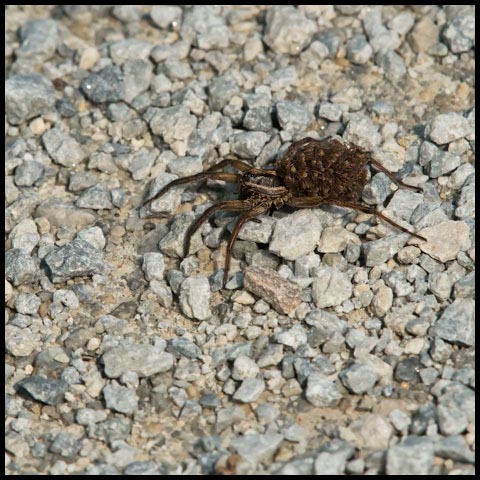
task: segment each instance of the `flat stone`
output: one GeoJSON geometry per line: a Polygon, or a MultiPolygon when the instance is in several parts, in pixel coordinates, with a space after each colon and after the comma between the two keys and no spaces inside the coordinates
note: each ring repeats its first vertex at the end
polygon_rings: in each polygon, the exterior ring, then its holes
{"type": "Polygon", "coordinates": [[[68,167],[74,167],[80,164],[84,159],[86,155],[82,148],[76,140],[58,127],[56,127],[46,131],[42,137],[42,140],[46,150],[55,163],[68,167]]]}
{"type": "Polygon", "coordinates": [[[244,380],[233,396],[233,399],[239,401],[243,403],[250,403],[255,401],[258,399],[265,389],[265,383],[263,379],[259,379],[251,377],[244,380]]]}
{"type": "Polygon", "coordinates": [[[423,437],[409,436],[400,443],[389,449],[387,453],[386,466],[387,475],[428,475],[433,462],[434,451],[432,443],[430,439],[423,437]]]}
{"type": "Polygon", "coordinates": [[[469,236],[469,227],[465,222],[449,220],[448,221],[429,227],[422,229],[418,233],[427,239],[427,243],[413,238],[412,241],[418,242],[418,247],[425,253],[437,260],[443,263],[455,259],[462,248],[468,242],[469,236]]]}
{"type": "Polygon", "coordinates": [[[108,350],[102,357],[105,375],[110,378],[118,378],[125,372],[131,371],[135,372],[141,377],[147,377],[170,370],[173,365],[173,355],[165,352],[160,348],[152,345],[144,344],[131,344],[129,345],[122,345],[108,350]]]}
{"type": "Polygon", "coordinates": [[[269,247],[270,251],[288,260],[295,260],[313,251],[318,243],[322,229],[322,225],[318,217],[312,210],[307,209],[296,211],[282,218],[277,219],[271,241],[269,247]]]}
{"type": "Polygon", "coordinates": [[[289,314],[295,310],[302,300],[302,293],[299,287],[281,276],[274,270],[261,267],[250,266],[245,268],[244,273],[244,285],[246,289],[264,300],[271,305],[277,311],[282,314],[289,314]]]}
{"type": "Polygon", "coordinates": [[[346,274],[331,267],[320,267],[316,269],[315,279],[312,284],[312,298],[318,308],[323,308],[340,305],[342,302],[350,297],[352,293],[352,285],[350,279],[346,274]]]}
{"type": "Polygon", "coordinates": [[[44,114],[54,109],[55,101],[55,91],[50,81],[42,75],[34,73],[22,75],[14,75],[7,79],[5,83],[5,112],[8,122],[13,125],[19,125],[30,119],[44,114]]]}
{"type": "Polygon", "coordinates": [[[291,5],[275,5],[268,9],[266,17],[266,25],[263,40],[274,52],[282,54],[297,55],[309,44],[317,28],[314,22],[304,16],[303,12],[291,5]]]}
{"type": "Polygon", "coordinates": [[[96,215],[93,212],[77,208],[74,204],[53,198],[41,203],[37,208],[34,216],[35,218],[42,217],[47,218],[50,224],[56,227],[62,227],[62,226],[75,231],[90,225],[94,224],[97,219],[96,215]]]}
{"type": "Polygon", "coordinates": [[[429,330],[429,335],[438,337],[451,343],[462,345],[470,346],[474,345],[475,337],[475,301],[468,298],[458,298],[445,309],[443,313],[440,317],[429,330]]]}
{"type": "Polygon", "coordinates": [[[9,280],[16,286],[27,283],[35,282],[39,273],[37,265],[31,256],[24,250],[20,248],[12,248],[5,252],[5,277],[9,280]]]}
{"type": "Polygon", "coordinates": [[[16,384],[16,388],[29,394],[32,398],[48,405],[57,405],[63,402],[64,396],[68,388],[68,384],[62,380],[55,380],[47,379],[37,375],[33,375],[23,379],[16,384]]]}
{"type": "Polygon", "coordinates": [[[189,277],[185,279],[180,288],[179,299],[180,305],[182,312],[190,318],[201,320],[205,320],[211,316],[210,305],[210,300],[211,294],[210,285],[207,277],[200,275],[189,277]]]}
{"type": "Polygon", "coordinates": [[[115,411],[129,415],[133,414],[138,408],[138,397],[133,389],[116,385],[107,384],[102,391],[106,407],[115,411]]]}
{"type": "Polygon", "coordinates": [[[67,281],[68,279],[80,276],[91,276],[98,273],[103,273],[106,267],[103,261],[103,254],[90,243],[80,238],[76,238],[75,240],[49,253],[44,259],[47,270],[53,283],[62,283],[67,281]]]}
{"type": "Polygon", "coordinates": [[[465,137],[472,132],[471,126],[466,117],[454,112],[444,114],[440,114],[435,117],[432,122],[429,135],[431,140],[437,144],[441,145],[455,141],[465,137]]]}
{"type": "Polygon", "coordinates": [[[81,89],[87,98],[89,100],[93,103],[105,103],[116,102],[122,100],[124,96],[124,80],[122,71],[118,66],[110,65],[98,71],[90,74],[81,84],[81,89]]]}
{"type": "Polygon", "coordinates": [[[336,384],[330,379],[319,373],[311,373],[308,377],[305,395],[308,401],[316,407],[331,407],[337,405],[341,399],[341,395],[336,384]]]}

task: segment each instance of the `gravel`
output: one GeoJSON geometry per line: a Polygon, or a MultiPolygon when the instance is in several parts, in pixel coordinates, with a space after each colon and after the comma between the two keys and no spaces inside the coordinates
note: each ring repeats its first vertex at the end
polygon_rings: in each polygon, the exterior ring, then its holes
{"type": "MultiPolygon", "coordinates": [[[[5,352],[5,473],[21,475],[470,475],[474,474],[475,324],[475,208],[474,5],[42,5],[7,5],[5,12],[5,352]],[[273,169],[291,143],[307,137],[322,138],[335,135],[365,148],[374,159],[419,191],[407,190],[372,165],[359,200],[426,238],[427,242],[401,232],[374,215],[326,204],[314,209],[273,208],[244,225],[233,247],[229,279],[223,288],[226,248],[240,211],[219,211],[199,227],[184,258],[185,233],[207,208],[218,202],[250,197],[237,182],[214,180],[186,183],[147,203],[170,181],[199,173],[232,157],[257,168],[273,169]]],[[[245,173],[231,164],[221,171],[245,173]]]]}

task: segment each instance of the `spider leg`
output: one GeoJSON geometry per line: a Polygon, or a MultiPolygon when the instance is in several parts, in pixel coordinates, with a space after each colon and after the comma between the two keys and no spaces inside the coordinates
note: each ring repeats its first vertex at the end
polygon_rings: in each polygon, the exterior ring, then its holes
{"type": "Polygon", "coordinates": [[[231,235],[227,248],[225,257],[224,272],[223,287],[224,289],[228,279],[228,275],[230,267],[231,254],[234,244],[243,225],[249,221],[261,222],[261,220],[255,218],[255,216],[260,214],[265,211],[265,207],[261,204],[260,206],[241,215],[237,221],[231,235]]]}
{"type": "Polygon", "coordinates": [[[379,170],[384,173],[391,179],[401,187],[419,192],[421,193],[422,191],[423,190],[418,187],[408,185],[403,182],[395,175],[387,169],[379,162],[372,158],[370,158],[369,161],[377,170],[379,170]]]}
{"type": "Polygon", "coordinates": [[[227,158],[216,164],[207,169],[206,172],[216,171],[217,170],[223,168],[227,166],[231,166],[242,172],[248,173],[259,174],[267,174],[277,176],[275,170],[260,169],[253,167],[246,163],[236,159],[231,158],[227,158]]]}
{"type": "Polygon", "coordinates": [[[208,171],[193,175],[176,179],[166,185],[156,194],[152,197],[144,200],[143,205],[145,205],[160,197],[172,188],[176,186],[191,182],[205,180],[209,179],[216,180],[221,180],[229,182],[239,182],[241,178],[240,174],[217,172],[208,172],[208,171]]]}
{"type": "Polygon", "coordinates": [[[185,235],[184,242],[184,257],[188,256],[188,254],[190,247],[191,238],[201,225],[204,222],[212,215],[216,212],[221,210],[240,211],[244,211],[246,207],[243,201],[239,200],[230,200],[217,203],[206,209],[190,226],[187,230],[185,235]]]}
{"type": "Polygon", "coordinates": [[[327,199],[320,197],[294,197],[286,204],[288,205],[300,208],[312,208],[322,205],[333,205],[350,208],[374,215],[378,217],[402,231],[427,242],[427,239],[400,225],[377,210],[373,207],[352,202],[333,199],[327,199]]]}

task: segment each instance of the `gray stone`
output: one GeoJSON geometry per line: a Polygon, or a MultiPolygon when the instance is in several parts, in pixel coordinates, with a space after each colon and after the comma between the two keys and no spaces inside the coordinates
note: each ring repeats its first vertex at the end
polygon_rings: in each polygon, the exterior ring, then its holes
{"type": "Polygon", "coordinates": [[[107,103],[123,100],[124,96],[124,81],[123,74],[120,68],[116,66],[110,65],[98,71],[90,74],[81,84],[81,89],[89,101],[93,103],[107,103]]]}
{"type": "Polygon", "coordinates": [[[16,384],[16,388],[21,391],[30,395],[34,399],[48,405],[57,405],[63,402],[64,395],[68,388],[68,384],[62,380],[50,380],[37,375],[33,375],[23,379],[16,384]]]}
{"type": "MultiPolygon", "coordinates": [[[[160,197],[150,202],[149,203],[147,208],[154,213],[172,213],[180,205],[181,199],[182,187],[171,189],[166,193],[160,197]]],[[[162,173],[154,178],[154,179],[149,185],[147,194],[145,196],[145,201],[155,197],[160,190],[166,185],[179,177],[170,173],[162,173]]]]}
{"type": "Polygon", "coordinates": [[[27,283],[33,283],[37,278],[39,273],[37,265],[31,256],[24,250],[20,248],[12,248],[5,253],[5,277],[9,280],[16,286],[27,283]]]}
{"type": "Polygon", "coordinates": [[[455,210],[455,216],[458,218],[475,218],[475,174],[471,174],[467,179],[462,189],[459,201],[455,210]]]}
{"type": "MultiPolygon", "coordinates": [[[[175,217],[175,219],[168,234],[167,234],[160,240],[159,245],[160,250],[166,255],[179,258],[183,258],[184,254],[184,239],[187,231],[194,219],[194,215],[193,212],[185,212],[175,217]]],[[[200,229],[191,237],[190,250],[185,254],[194,254],[203,246],[200,229]]]]}
{"type": "Polygon", "coordinates": [[[90,171],[83,171],[81,172],[72,172],[69,178],[69,190],[73,192],[78,192],[93,186],[98,183],[98,174],[94,172],[90,171]]]}
{"type": "MultiPolygon", "coordinates": [[[[8,353],[16,357],[27,357],[33,353],[39,347],[41,338],[39,333],[33,333],[31,329],[25,326],[29,323],[27,318],[27,322],[21,322],[25,325],[20,324],[19,326],[13,325],[11,320],[5,328],[5,348],[8,353]]],[[[16,317],[20,320],[18,313],[14,318],[16,317]]]]}
{"type": "MultiPolygon", "coordinates": [[[[270,242],[272,236],[272,232],[276,222],[275,218],[265,215],[261,215],[257,217],[260,223],[253,222],[249,222],[244,225],[240,231],[238,238],[246,241],[266,244],[270,242]]],[[[236,221],[235,221],[228,224],[228,230],[232,233],[236,221]]]]}
{"type": "Polygon", "coordinates": [[[398,253],[403,248],[407,241],[409,236],[403,233],[399,235],[393,235],[369,242],[362,243],[362,249],[365,260],[365,265],[371,267],[377,265],[381,265],[398,253]]]}
{"type": "Polygon", "coordinates": [[[296,324],[292,328],[285,330],[281,332],[276,335],[276,341],[281,344],[291,347],[295,351],[301,346],[306,344],[308,339],[307,334],[303,326],[296,324]]]}
{"type": "Polygon", "coordinates": [[[49,253],[44,259],[46,267],[52,282],[57,283],[62,283],[67,281],[68,279],[80,276],[90,276],[104,272],[106,267],[103,261],[103,254],[90,243],[77,237],[75,240],[49,253]]]}
{"type": "Polygon", "coordinates": [[[208,89],[209,93],[208,101],[210,108],[214,111],[221,111],[225,107],[232,97],[239,93],[239,88],[236,81],[234,79],[227,76],[222,76],[213,79],[209,85],[208,89]]]}
{"type": "Polygon", "coordinates": [[[348,110],[348,106],[340,103],[333,103],[322,101],[320,104],[318,113],[319,117],[324,118],[330,121],[335,122],[340,121],[341,118],[344,112],[348,110]]]}
{"type": "Polygon", "coordinates": [[[106,406],[106,407],[115,411],[129,415],[135,413],[138,408],[138,398],[134,389],[107,384],[102,391],[106,406]]]}
{"type": "Polygon", "coordinates": [[[77,234],[77,238],[79,238],[88,242],[98,250],[102,250],[105,248],[106,242],[102,229],[96,226],[89,228],[83,229],[77,234]]]}
{"type": "Polygon", "coordinates": [[[145,274],[146,279],[150,282],[153,280],[163,280],[164,271],[165,267],[164,256],[159,252],[146,252],[143,257],[143,263],[142,267],[145,274]]]}
{"type": "Polygon", "coordinates": [[[308,376],[307,387],[305,393],[307,400],[316,407],[331,407],[337,405],[341,398],[341,395],[336,384],[331,380],[323,375],[318,373],[313,373],[308,376]]]}
{"type": "Polygon", "coordinates": [[[184,280],[180,288],[179,299],[180,307],[183,313],[190,318],[200,320],[205,320],[211,316],[210,305],[209,305],[211,293],[209,282],[207,277],[200,275],[189,277],[184,280]]]}
{"type": "Polygon", "coordinates": [[[191,45],[183,40],[178,41],[167,45],[157,45],[152,49],[151,53],[151,57],[156,63],[160,63],[170,57],[174,57],[180,59],[185,59],[188,55],[190,51],[191,45]]]}
{"type": "Polygon", "coordinates": [[[441,437],[434,445],[434,452],[436,456],[446,459],[450,459],[457,462],[468,463],[475,464],[475,456],[474,452],[470,450],[463,436],[459,435],[453,435],[455,436],[441,437]]]}
{"type": "Polygon", "coordinates": [[[342,371],[339,375],[339,377],[344,385],[353,393],[358,394],[362,394],[367,392],[373,388],[378,379],[378,373],[368,364],[355,362],[342,371]]]}
{"type": "Polygon", "coordinates": [[[458,280],[457,281],[454,286],[454,295],[455,299],[460,298],[470,297],[474,295],[475,289],[475,271],[473,271],[458,280]]]}
{"type": "Polygon", "coordinates": [[[77,208],[71,203],[62,201],[58,199],[52,198],[41,203],[37,208],[35,213],[35,217],[46,217],[52,226],[61,227],[62,226],[71,230],[77,230],[92,224],[96,221],[97,217],[91,212],[77,208]]]}
{"type": "Polygon", "coordinates": [[[256,377],[259,371],[259,368],[255,361],[247,356],[238,356],[234,361],[232,371],[232,379],[242,381],[248,378],[252,378],[256,377]]]}
{"type": "Polygon", "coordinates": [[[166,108],[149,108],[146,113],[147,119],[154,134],[161,136],[166,143],[171,144],[177,141],[187,141],[191,134],[195,129],[197,125],[197,120],[195,116],[190,114],[189,109],[183,105],[179,105],[166,108]]]}
{"type": "Polygon", "coordinates": [[[386,469],[387,475],[429,475],[433,462],[434,450],[431,440],[423,437],[409,436],[400,443],[389,449],[387,453],[386,464],[386,469]]]}
{"type": "Polygon", "coordinates": [[[270,107],[262,106],[258,107],[253,107],[248,110],[243,120],[243,127],[248,130],[269,132],[272,128],[272,119],[270,107]]]}
{"type": "Polygon", "coordinates": [[[318,308],[324,308],[339,305],[350,297],[352,293],[352,285],[349,277],[344,273],[330,267],[325,266],[317,268],[315,274],[315,278],[312,284],[312,298],[318,308]]]}
{"type": "Polygon", "coordinates": [[[78,454],[82,447],[82,442],[71,434],[67,432],[59,432],[55,437],[55,438],[49,449],[51,452],[56,453],[60,455],[65,458],[73,460],[78,454]]]}
{"type": "Polygon", "coordinates": [[[282,54],[297,55],[310,43],[313,35],[317,30],[315,23],[304,16],[303,12],[291,5],[275,5],[268,9],[266,17],[266,25],[263,40],[274,52],[282,54]]]}
{"type": "Polygon", "coordinates": [[[194,343],[189,339],[185,337],[180,337],[178,338],[174,338],[169,341],[167,346],[166,351],[174,354],[178,358],[185,357],[191,359],[196,359],[202,354],[202,350],[194,343]]]}
{"type": "Polygon", "coordinates": [[[20,35],[21,43],[20,47],[15,50],[15,56],[23,61],[35,63],[35,64],[44,62],[52,58],[60,41],[59,31],[55,20],[49,18],[26,21],[20,28],[20,35]]]}
{"type": "Polygon", "coordinates": [[[168,164],[168,170],[173,174],[179,177],[184,177],[203,172],[203,168],[202,159],[198,156],[185,156],[172,159],[168,164]]]}
{"type": "Polygon", "coordinates": [[[36,295],[32,293],[20,293],[15,301],[15,308],[19,313],[27,315],[35,315],[38,311],[41,304],[40,298],[36,295]]]}
{"type": "Polygon", "coordinates": [[[405,75],[407,71],[405,63],[401,56],[394,51],[390,50],[385,51],[381,50],[375,57],[375,62],[378,66],[382,68],[387,79],[391,80],[392,82],[396,82],[402,79],[405,75]]]}
{"type": "Polygon", "coordinates": [[[322,229],[322,225],[319,219],[312,210],[307,209],[303,210],[299,210],[282,218],[277,220],[269,247],[270,251],[288,260],[295,260],[313,251],[318,243],[322,229]]]}
{"type": "Polygon", "coordinates": [[[153,67],[150,61],[139,59],[129,59],[123,64],[124,84],[124,100],[129,103],[140,94],[148,90],[151,80],[153,67]]]}
{"type": "Polygon", "coordinates": [[[110,191],[104,184],[98,184],[85,190],[82,193],[75,203],[77,207],[90,209],[97,210],[106,209],[110,209],[114,208],[111,199],[110,191]]]}
{"type": "Polygon", "coordinates": [[[474,48],[475,36],[475,19],[472,11],[472,15],[461,15],[457,16],[451,20],[443,31],[442,35],[444,39],[453,53],[457,53],[466,52],[473,48],[474,48]]]}
{"type": "Polygon", "coordinates": [[[296,69],[294,65],[289,65],[289,66],[277,69],[273,71],[269,74],[265,80],[265,84],[269,85],[272,92],[277,92],[290,87],[296,84],[298,80],[298,77],[296,69]]]}
{"type": "Polygon", "coordinates": [[[351,116],[349,120],[343,136],[344,140],[355,144],[369,151],[374,150],[380,143],[382,138],[380,133],[378,131],[378,126],[374,124],[370,118],[365,116],[362,114],[356,114],[355,116],[351,116]]]}
{"type": "Polygon", "coordinates": [[[257,131],[250,132],[243,132],[234,134],[230,141],[231,148],[232,152],[242,158],[254,158],[259,155],[265,143],[269,140],[269,136],[265,132],[257,131]]]}
{"type": "Polygon", "coordinates": [[[240,435],[236,435],[231,442],[231,446],[237,451],[239,455],[255,465],[261,462],[265,462],[271,460],[279,447],[283,439],[282,435],[275,433],[267,433],[263,434],[251,433],[250,434],[240,435]]]}
{"type": "Polygon", "coordinates": [[[470,423],[474,422],[475,410],[475,392],[468,387],[456,382],[452,382],[445,387],[438,398],[438,403],[436,411],[436,417],[440,431],[445,436],[462,434],[470,423]]]}
{"type": "Polygon", "coordinates": [[[439,145],[441,145],[455,141],[465,137],[473,131],[466,117],[454,112],[437,115],[433,120],[430,129],[429,136],[432,141],[439,145]]]}
{"type": "Polygon", "coordinates": [[[356,35],[349,39],[346,44],[347,52],[347,57],[352,63],[360,65],[364,65],[369,61],[373,54],[373,50],[364,35],[356,35]]]}
{"type": "Polygon", "coordinates": [[[148,60],[153,44],[133,38],[128,38],[112,43],[110,46],[110,55],[113,61],[117,65],[123,65],[129,60],[148,60]]]}
{"type": "Polygon", "coordinates": [[[219,50],[227,48],[229,44],[229,28],[225,25],[214,25],[207,31],[197,34],[197,41],[198,47],[204,50],[220,49],[219,50]]]}
{"type": "Polygon", "coordinates": [[[11,231],[9,235],[9,239],[11,240],[13,248],[19,248],[24,250],[31,255],[32,250],[38,245],[40,239],[40,235],[38,232],[37,226],[33,220],[27,218],[20,221],[11,231]]]}
{"type": "Polygon", "coordinates": [[[44,172],[44,168],[43,164],[37,161],[25,161],[15,169],[15,174],[14,181],[17,186],[32,186],[36,182],[42,178],[44,172]]]}
{"type": "Polygon", "coordinates": [[[475,301],[469,298],[459,298],[446,308],[441,316],[434,324],[430,330],[429,335],[440,338],[449,342],[461,345],[472,346],[475,338],[474,309],[475,301]]]}
{"type": "Polygon", "coordinates": [[[102,410],[98,410],[91,408],[79,408],[76,413],[76,420],[78,424],[83,425],[88,425],[98,423],[106,420],[107,416],[107,412],[102,410]]]}
{"type": "Polygon", "coordinates": [[[141,377],[147,377],[170,370],[173,365],[173,356],[169,353],[164,352],[161,348],[152,345],[144,344],[131,344],[129,345],[124,345],[112,348],[105,353],[102,357],[105,375],[110,378],[118,378],[125,372],[131,371],[135,372],[141,377]]]}
{"type": "Polygon", "coordinates": [[[8,122],[14,125],[19,125],[32,118],[36,117],[53,110],[55,103],[55,92],[50,81],[43,76],[37,73],[30,73],[23,75],[12,75],[5,83],[5,112],[8,122]]]}
{"type": "Polygon", "coordinates": [[[265,389],[265,383],[263,379],[259,379],[250,377],[243,380],[239,388],[238,388],[233,396],[233,399],[243,403],[250,403],[255,401],[258,399],[265,389]]]}
{"type": "Polygon", "coordinates": [[[173,81],[180,81],[185,80],[195,75],[194,74],[189,64],[185,62],[179,60],[173,57],[168,57],[163,64],[164,70],[169,79],[173,81]]]}
{"type": "Polygon", "coordinates": [[[80,164],[85,159],[85,153],[82,148],[76,140],[58,127],[55,127],[45,132],[42,137],[42,140],[46,150],[55,163],[68,167],[74,167],[80,164]]]}
{"type": "Polygon", "coordinates": [[[290,101],[281,101],[276,104],[276,113],[277,119],[282,129],[294,133],[301,132],[307,130],[312,120],[312,116],[310,112],[306,107],[299,103],[290,101]]]}
{"type": "Polygon", "coordinates": [[[182,10],[179,6],[173,5],[153,5],[150,12],[150,16],[154,24],[161,28],[167,28],[173,24],[173,23],[178,24],[182,16],[182,10]]]}

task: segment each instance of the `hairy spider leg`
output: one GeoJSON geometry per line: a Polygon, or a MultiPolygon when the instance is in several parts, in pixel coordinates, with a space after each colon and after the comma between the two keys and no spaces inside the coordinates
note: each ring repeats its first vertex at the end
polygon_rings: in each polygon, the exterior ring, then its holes
{"type": "Polygon", "coordinates": [[[254,218],[257,215],[264,213],[266,209],[263,204],[255,209],[241,215],[238,219],[233,229],[227,248],[225,256],[223,287],[224,289],[228,279],[228,275],[230,267],[231,255],[232,249],[241,229],[247,221],[261,222],[261,220],[254,218]]]}
{"type": "Polygon", "coordinates": [[[322,197],[293,197],[287,203],[287,205],[299,208],[313,208],[322,205],[334,205],[342,207],[345,207],[361,211],[365,213],[373,214],[402,231],[427,242],[427,239],[400,225],[377,210],[374,207],[336,199],[326,199],[322,197]]]}
{"type": "Polygon", "coordinates": [[[176,186],[191,182],[211,179],[214,180],[222,180],[228,182],[239,182],[242,176],[239,174],[219,172],[203,172],[201,173],[176,179],[164,186],[157,194],[143,202],[143,206],[160,197],[166,193],[167,191],[176,186]]]}
{"type": "Polygon", "coordinates": [[[206,209],[190,226],[187,230],[185,235],[184,242],[184,257],[188,256],[189,251],[190,247],[191,238],[193,235],[201,225],[204,222],[213,214],[218,211],[224,210],[228,210],[238,212],[247,210],[247,206],[244,201],[240,200],[230,200],[217,203],[206,209]]]}
{"type": "Polygon", "coordinates": [[[422,189],[418,187],[413,186],[406,184],[403,182],[395,175],[387,169],[379,162],[373,159],[374,158],[369,158],[369,162],[378,170],[379,170],[384,173],[391,179],[401,187],[412,190],[418,192],[422,192],[422,189]]]}
{"type": "Polygon", "coordinates": [[[274,170],[260,169],[251,166],[237,159],[227,158],[216,164],[207,169],[206,172],[211,172],[223,168],[227,166],[231,166],[242,172],[246,172],[255,174],[259,174],[277,176],[277,174],[274,170]]]}

